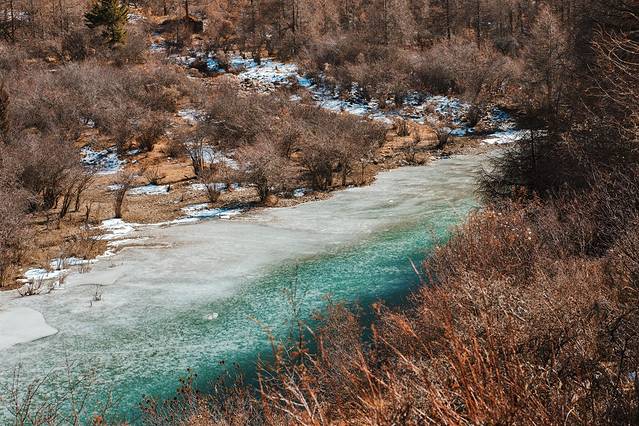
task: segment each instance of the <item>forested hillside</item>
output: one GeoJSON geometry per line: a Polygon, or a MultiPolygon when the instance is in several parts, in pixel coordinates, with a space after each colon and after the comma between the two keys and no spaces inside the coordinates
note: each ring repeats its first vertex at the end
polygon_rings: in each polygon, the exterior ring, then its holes
{"type": "Polygon", "coordinates": [[[171,223],[202,202],[214,215],[259,206],[281,206],[321,198],[330,190],[370,183],[378,171],[460,153],[488,151],[487,136],[509,143],[483,172],[477,186],[483,205],[415,270],[422,284],[407,307],[390,309],[378,303],[373,324],[367,325],[348,307],[332,303],[313,331],[300,322],[290,341],[273,343],[273,360],[259,367],[257,385],[220,386],[211,396],[196,393],[186,380],[176,400],[143,405],[149,424],[633,424],[639,422],[639,157],[639,4],[634,0],[141,0],[137,1],[7,0],[0,5],[0,289],[18,288],[22,297],[43,293],[43,279],[18,281],[28,267],[48,266],[52,258],[90,259],[114,247],[99,236],[113,219],[144,223],[171,223]]]}
{"type": "MultiPolygon", "coordinates": [[[[293,194],[296,189],[310,187],[316,191],[369,182],[379,168],[427,162],[430,157],[464,151],[478,143],[476,137],[516,126],[539,130],[551,125],[562,131],[569,127],[582,96],[592,87],[591,70],[597,65],[592,42],[603,28],[624,28],[628,25],[629,4],[592,1],[387,1],[144,1],[124,3],[103,0],[90,4],[78,1],[10,0],[0,12],[0,114],[2,118],[2,188],[3,208],[0,283],[11,288],[22,267],[46,264],[53,257],[91,258],[105,248],[91,242],[86,228],[113,217],[144,223],[176,219],[174,202],[158,198],[150,215],[147,199],[127,197],[130,188],[142,193],[165,190],[179,196],[181,208],[203,200],[223,208],[265,201],[271,195],[293,194]],[[368,125],[373,133],[362,139],[366,129],[347,113],[331,131],[323,125],[335,116],[311,107],[325,103],[332,112],[368,113],[375,121],[384,120],[392,129],[368,125]],[[220,194],[218,189],[243,183],[260,187],[254,195],[220,194]],[[267,57],[279,58],[279,64],[266,65],[274,82],[264,83],[263,71],[251,73],[267,57]],[[191,194],[183,183],[196,178],[210,196],[191,194]],[[297,64],[298,78],[281,74],[285,62],[297,64]]],[[[505,133],[512,141],[522,135],[505,133]]]]}

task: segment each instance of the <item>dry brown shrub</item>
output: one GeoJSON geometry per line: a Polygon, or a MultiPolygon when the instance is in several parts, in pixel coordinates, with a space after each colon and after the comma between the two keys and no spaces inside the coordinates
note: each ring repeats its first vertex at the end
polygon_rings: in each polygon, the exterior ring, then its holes
{"type": "Polygon", "coordinates": [[[241,172],[245,181],[256,186],[261,201],[266,201],[267,197],[273,193],[289,190],[293,181],[294,171],[289,159],[283,156],[278,149],[275,141],[264,138],[257,141],[255,144],[242,147],[238,150],[237,156],[241,165],[241,172]]]}
{"type": "Polygon", "coordinates": [[[146,120],[141,124],[139,126],[139,134],[137,138],[138,143],[138,147],[140,150],[149,152],[152,151],[155,145],[164,134],[169,124],[168,120],[156,116],[155,118],[146,120]]]}

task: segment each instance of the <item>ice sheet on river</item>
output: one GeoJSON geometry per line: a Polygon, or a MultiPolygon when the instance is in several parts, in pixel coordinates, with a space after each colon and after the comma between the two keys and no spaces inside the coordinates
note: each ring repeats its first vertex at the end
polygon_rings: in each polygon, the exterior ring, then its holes
{"type": "MultiPolygon", "coordinates": [[[[61,289],[45,295],[21,298],[12,293],[0,293],[0,305],[4,310],[27,309],[42,313],[51,328],[60,330],[55,336],[2,349],[3,362],[0,366],[0,387],[7,385],[13,369],[22,362],[24,380],[40,377],[53,366],[42,362],[42,353],[57,366],[68,356],[72,357],[77,369],[95,369],[101,372],[101,383],[95,392],[106,392],[114,385],[125,392],[125,403],[135,407],[141,394],[171,388],[186,368],[209,364],[213,360],[252,356],[257,347],[268,344],[266,336],[251,318],[257,318],[278,330],[286,323],[286,300],[279,285],[257,283],[281,266],[307,259],[321,258],[356,246],[365,259],[355,259],[349,268],[371,268],[366,262],[379,262],[375,274],[389,273],[399,267],[384,258],[397,248],[392,245],[364,252],[368,240],[396,244],[382,236],[393,229],[419,226],[418,236],[428,238],[430,230],[448,226],[467,211],[473,199],[473,172],[480,162],[474,156],[437,161],[428,167],[405,168],[381,173],[374,185],[337,192],[329,199],[286,208],[256,211],[230,221],[216,220],[165,228],[147,226],[139,228],[118,220],[106,221],[102,226],[113,235],[111,242],[142,235],[153,247],[130,247],[94,264],[90,273],[68,275],[61,289]],[[206,319],[213,311],[220,315],[215,322],[206,319]],[[98,286],[102,295],[102,301],[93,301],[98,286]]],[[[309,309],[323,305],[325,294],[351,299],[380,296],[392,280],[366,280],[359,284],[347,284],[352,274],[337,260],[322,273],[312,268],[307,275],[315,283],[306,295],[309,309]]],[[[406,256],[398,251],[398,261],[411,274],[406,256]]],[[[11,341],[28,341],[34,337],[24,331],[11,341]]],[[[198,206],[193,212],[206,210],[205,206],[198,206]]],[[[63,381],[46,385],[65,386],[63,381]]]]}

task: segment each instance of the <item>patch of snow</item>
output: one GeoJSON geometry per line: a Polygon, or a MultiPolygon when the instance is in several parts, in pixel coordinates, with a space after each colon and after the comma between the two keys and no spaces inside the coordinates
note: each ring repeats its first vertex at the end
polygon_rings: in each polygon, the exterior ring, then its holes
{"type": "Polygon", "coordinates": [[[125,222],[121,219],[107,219],[109,220],[104,220],[100,226],[102,230],[106,231],[106,233],[96,238],[101,240],[105,240],[109,241],[117,239],[121,239],[125,236],[131,233],[135,230],[135,224],[125,222]]]}
{"type": "MultiPolygon", "coordinates": [[[[254,60],[235,55],[229,59],[229,66],[237,72],[237,78],[246,86],[259,92],[267,93],[278,87],[288,87],[295,82],[301,87],[306,88],[320,107],[335,112],[344,112],[363,117],[367,117],[390,126],[396,118],[400,118],[422,124],[428,122],[440,121],[453,128],[451,135],[459,137],[471,136],[475,134],[492,131],[502,132],[516,129],[514,120],[505,112],[495,108],[482,119],[482,126],[477,128],[470,127],[466,121],[472,105],[460,99],[448,96],[433,96],[413,91],[408,93],[400,107],[394,110],[390,108],[380,108],[380,103],[392,107],[395,103],[391,100],[367,100],[362,89],[356,84],[352,84],[345,97],[339,88],[330,89],[322,83],[324,79],[320,74],[318,83],[300,74],[297,64],[279,62],[271,58],[263,58],[259,64],[254,60]]],[[[192,56],[174,57],[175,61],[187,66],[203,56],[193,51],[192,56]]],[[[206,59],[210,71],[223,72],[216,58],[210,55],[206,59]]],[[[301,95],[290,95],[290,101],[301,102],[301,95]]],[[[197,121],[197,117],[185,118],[193,122],[197,121]]],[[[504,135],[499,135],[489,140],[496,140],[504,135]]]]}
{"type": "Polygon", "coordinates": [[[31,17],[30,13],[25,11],[18,11],[10,9],[0,9],[0,16],[7,20],[4,22],[11,22],[12,19],[18,21],[30,21],[31,17]]]}
{"type": "Polygon", "coordinates": [[[134,196],[143,196],[158,195],[165,194],[169,192],[169,185],[157,185],[149,184],[149,185],[133,188],[128,191],[128,194],[134,196]]]}
{"type": "Polygon", "coordinates": [[[298,188],[293,191],[293,196],[296,198],[300,198],[304,196],[308,193],[312,191],[306,188],[298,188]]]}
{"type": "Polygon", "coordinates": [[[508,144],[516,142],[524,138],[526,133],[526,130],[517,130],[513,130],[499,131],[492,134],[481,142],[490,145],[497,145],[508,144]]]}
{"type": "Polygon", "coordinates": [[[64,274],[65,270],[59,270],[49,271],[45,269],[41,268],[33,268],[28,270],[23,273],[24,278],[23,282],[48,281],[52,281],[57,280],[64,274]]]}
{"type": "Polygon", "coordinates": [[[85,166],[95,170],[96,173],[103,175],[114,174],[120,171],[125,162],[118,157],[115,147],[113,147],[100,151],[94,151],[90,146],[86,146],[81,149],[82,161],[85,166]]]}
{"type": "Polygon", "coordinates": [[[139,14],[135,13],[129,13],[127,16],[128,22],[131,23],[137,23],[145,21],[146,18],[143,16],[139,14]]]}
{"type": "Polygon", "coordinates": [[[150,51],[154,53],[162,53],[166,51],[166,46],[164,42],[153,42],[150,46],[150,51]]]}
{"type": "Polygon", "coordinates": [[[68,273],[67,269],[55,270],[51,271],[41,268],[32,268],[25,271],[22,278],[16,281],[24,285],[18,290],[19,293],[32,295],[48,293],[53,290],[60,287],[61,282],[68,273]]]}
{"type": "MultiPolygon", "coordinates": [[[[201,192],[206,191],[208,185],[214,185],[216,190],[222,192],[226,191],[228,188],[226,183],[217,182],[217,183],[208,184],[200,183],[195,183],[191,184],[191,190],[201,192]]],[[[240,183],[232,183],[230,187],[234,190],[240,189],[240,183]]]]}
{"type": "Polygon", "coordinates": [[[204,116],[206,114],[202,111],[191,108],[187,108],[178,111],[178,116],[189,123],[194,124],[201,120],[204,116]]]}
{"type": "Polygon", "coordinates": [[[206,163],[215,164],[224,164],[230,168],[235,170],[239,170],[239,164],[233,159],[227,156],[220,151],[212,147],[207,146],[203,148],[203,159],[206,163]]]}
{"type": "Polygon", "coordinates": [[[436,113],[442,117],[446,118],[455,124],[461,124],[463,116],[467,114],[470,109],[471,105],[458,99],[445,96],[433,96],[428,98],[427,98],[425,103],[433,108],[436,113]]]}
{"type": "Polygon", "coordinates": [[[474,133],[474,130],[471,128],[457,128],[451,130],[450,133],[451,136],[460,137],[465,137],[470,135],[474,133]]]}
{"type": "Polygon", "coordinates": [[[94,120],[90,119],[86,119],[82,118],[84,119],[80,119],[80,124],[87,127],[88,128],[95,128],[95,124],[94,120]]]}
{"type": "Polygon", "coordinates": [[[60,271],[64,270],[70,267],[87,265],[96,262],[94,261],[81,258],[73,257],[67,257],[65,258],[55,258],[50,261],[50,266],[53,270],[60,271]]]}
{"type": "Polygon", "coordinates": [[[241,209],[215,208],[209,208],[209,204],[197,204],[182,208],[182,210],[185,214],[187,218],[195,218],[199,219],[214,218],[228,219],[234,216],[241,214],[243,210],[241,209]]]}
{"type": "Polygon", "coordinates": [[[239,79],[243,79],[268,83],[275,85],[289,85],[292,79],[297,79],[298,73],[298,67],[294,64],[288,64],[277,62],[267,58],[268,59],[263,59],[259,65],[252,60],[244,66],[245,69],[238,74],[239,79]]]}
{"type": "Polygon", "coordinates": [[[214,58],[207,58],[206,62],[208,70],[211,72],[221,73],[225,73],[225,71],[221,66],[218,60],[214,58]]]}

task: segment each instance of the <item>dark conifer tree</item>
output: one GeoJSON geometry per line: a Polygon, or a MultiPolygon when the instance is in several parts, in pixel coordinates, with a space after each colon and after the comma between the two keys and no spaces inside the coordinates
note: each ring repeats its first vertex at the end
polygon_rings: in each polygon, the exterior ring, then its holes
{"type": "Polygon", "coordinates": [[[86,25],[90,28],[104,27],[103,35],[107,40],[109,44],[124,43],[126,36],[125,26],[128,18],[128,7],[119,0],[98,0],[93,6],[90,11],[85,14],[86,25]]]}

